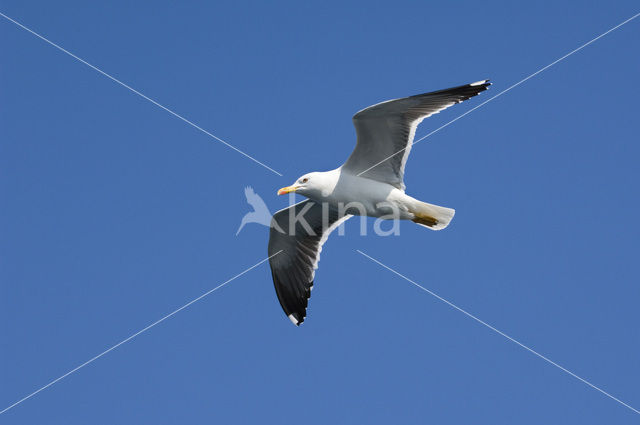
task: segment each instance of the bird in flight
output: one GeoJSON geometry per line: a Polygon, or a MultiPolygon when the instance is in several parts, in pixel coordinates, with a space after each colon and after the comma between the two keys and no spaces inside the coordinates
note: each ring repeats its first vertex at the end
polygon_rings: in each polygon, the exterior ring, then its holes
{"type": "Polygon", "coordinates": [[[441,230],[448,226],[456,210],[423,202],[406,194],[403,179],[406,164],[418,124],[424,119],[449,107],[479,94],[490,86],[488,79],[474,83],[375,104],[356,113],[353,117],[357,138],[355,149],[343,165],[331,171],[307,173],[296,180],[294,184],[280,189],[278,195],[294,192],[309,198],[277,212],[272,217],[268,247],[269,261],[276,293],[282,308],[292,323],[298,326],[304,321],[322,246],[332,231],[353,215],[409,220],[433,230],[441,230]]]}

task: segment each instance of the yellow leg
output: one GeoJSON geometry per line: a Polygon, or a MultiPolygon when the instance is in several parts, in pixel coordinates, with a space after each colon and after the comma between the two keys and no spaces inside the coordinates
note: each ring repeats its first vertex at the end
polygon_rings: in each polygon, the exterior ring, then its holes
{"type": "Polygon", "coordinates": [[[412,220],[413,222],[424,225],[430,227],[432,227],[438,224],[438,220],[435,218],[431,216],[418,213],[414,213],[415,217],[412,220]]]}

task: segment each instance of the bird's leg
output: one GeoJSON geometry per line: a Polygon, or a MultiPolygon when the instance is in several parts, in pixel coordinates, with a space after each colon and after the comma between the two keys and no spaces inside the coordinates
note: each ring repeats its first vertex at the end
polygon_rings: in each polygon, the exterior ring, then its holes
{"type": "Polygon", "coordinates": [[[430,227],[432,227],[438,224],[438,220],[435,218],[431,216],[414,212],[414,216],[415,216],[412,220],[413,222],[424,225],[430,227]]]}

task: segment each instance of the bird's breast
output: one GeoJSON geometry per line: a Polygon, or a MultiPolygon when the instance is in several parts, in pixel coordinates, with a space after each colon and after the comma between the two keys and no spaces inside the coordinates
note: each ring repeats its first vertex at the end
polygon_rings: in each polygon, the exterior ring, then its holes
{"type": "Polygon", "coordinates": [[[396,201],[402,197],[404,193],[389,184],[355,176],[345,178],[341,178],[332,191],[321,196],[321,199],[315,199],[319,202],[326,202],[343,213],[355,215],[363,215],[377,217],[388,214],[390,204],[396,205],[396,201]]]}

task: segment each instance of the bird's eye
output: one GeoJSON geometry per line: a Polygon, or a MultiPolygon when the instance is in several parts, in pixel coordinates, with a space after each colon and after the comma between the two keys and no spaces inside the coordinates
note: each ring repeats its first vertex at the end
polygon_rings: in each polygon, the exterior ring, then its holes
{"type": "Polygon", "coordinates": [[[301,181],[301,183],[305,183],[310,179],[308,178],[303,178],[301,181]]]}

